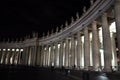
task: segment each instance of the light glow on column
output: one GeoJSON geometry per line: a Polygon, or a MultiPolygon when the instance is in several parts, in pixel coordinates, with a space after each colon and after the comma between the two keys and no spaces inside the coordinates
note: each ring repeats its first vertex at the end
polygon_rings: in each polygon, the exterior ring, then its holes
{"type": "Polygon", "coordinates": [[[65,48],[66,44],[64,42],[63,47],[63,66],[65,66],[65,48]]]}
{"type": "Polygon", "coordinates": [[[101,58],[100,56],[101,60],[101,66],[104,66],[104,50],[102,49],[100,49],[100,54],[101,58]]]}
{"type": "Polygon", "coordinates": [[[111,22],[110,28],[109,26],[111,39],[112,47],[112,67],[113,69],[116,65],[117,67],[117,56],[115,43],[115,38],[114,34],[116,33],[116,29],[115,22],[113,22],[112,24],[111,22]]]}
{"type": "Polygon", "coordinates": [[[92,52],[92,32],[88,35],[90,35],[90,66],[93,66],[93,58],[92,55],[93,57],[92,52]]]}
{"type": "Polygon", "coordinates": [[[84,68],[84,36],[81,36],[82,46],[82,47],[81,59],[82,57],[81,61],[82,59],[81,64],[81,69],[84,68]]]}

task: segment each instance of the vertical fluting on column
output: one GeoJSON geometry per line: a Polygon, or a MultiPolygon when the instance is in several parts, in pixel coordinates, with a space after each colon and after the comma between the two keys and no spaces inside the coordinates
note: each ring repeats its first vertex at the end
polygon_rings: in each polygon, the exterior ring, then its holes
{"type": "Polygon", "coordinates": [[[88,27],[85,27],[84,30],[84,69],[87,70],[89,69],[90,63],[90,43],[89,36],[88,27]]]}
{"type": "Polygon", "coordinates": [[[117,44],[118,42],[117,46],[118,44],[119,56],[119,61],[120,59],[120,0],[115,0],[114,9],[115,13],[115,17],[116,27],[117,39],[117,44]]]}
{"type": "Polygon", "coordinates": [[[100,51],[99,46],[99,41],[98,34],[97,25],[97,21],[93,21],[92,24],[92,46],[93,60],[93,70],[98,71],[99,66],[100,62],[99,59],[100,61],[100,53],[99,49],[100,51]]]}
{"type": "Polygon", "coordinates": [[[59,61],[60,69],[63,65],[62,66],[63,62],[63,41],[61,41],[60,44],[60,50],[59,61]]]}
{"type": "Polygon", "coordinates": [[[82,66],[81,64],[82,62],[81,58],[82,60],[81,55],[82,48],[81,44],[82,46],[81,41],[81,36],[80,32],[77,32],[77,66],[79,69],[81,65],[82,66]]]}
{"type": "Polygon", "coordinates": [[[71,40],[71,67],[75,68],[76,64],[75,66],[75,42],[74,35],[72,35],[71,40]]]}
{"type": "Polygon", "coordinates": [[[103,13],[102,18],[102,23],[103,37],[103,41],[104,55],[105,62],[104,66],[104,70],[108,72],[111,71],[111,60],[112,52],[111,41],[109,28],[108,23],[107,17],[107,13],[103,13]]]}
{"type": "Polygon", "coordinates": [[[64,59],[65,63],[65,67],[66,67],[70,66],[68,65],[69,55],[69,47],[68,38],[66,38],[65,43],[65,61],[64,59]]]}

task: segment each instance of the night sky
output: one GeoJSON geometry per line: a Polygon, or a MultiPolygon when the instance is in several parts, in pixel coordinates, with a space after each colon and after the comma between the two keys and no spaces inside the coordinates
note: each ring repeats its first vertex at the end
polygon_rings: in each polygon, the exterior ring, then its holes
{"type": "Polygon", "coordinates": [[[80,12],[79,13],[80,16],[82,14],[83,6],[87,6],[87,8],[88,8],[90,4],[90,0],[28,0],[20,1],[8,0],[10,1],[5,1],[3,2],[0,10],[1,10],[0,21],[0,28],[1,26],[0,33],[0,40],[5,39],[6,41],[9,37],[11,40],[15,40],[17,38],[19,39],[20,37],[24,38],[24,37],[29,35],[33,33],[31,32],[38,32],[40,37],[41,35],[42,37],[43,32],[45,32],[45,36],[49,30],[51,32],[52,28],[55,32],[57,25],[59,28],[62,24],[64,25],[67,19],[68,23],[70,23],[71,19],[72,15],[73,16],[75,20],[76,16],[76,12],[80,12]]]}

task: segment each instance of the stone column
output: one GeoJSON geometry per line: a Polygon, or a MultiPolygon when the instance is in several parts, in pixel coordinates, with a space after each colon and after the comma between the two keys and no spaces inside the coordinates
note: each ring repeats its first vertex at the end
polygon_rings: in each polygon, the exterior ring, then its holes
{"type": "Polygon", "coordinates": [[[37,50],[38,48],[36,44],[33,48],[33,64],[31,65],[35,66],[36,64],[36,60],[37,56],[36,58],[37,52],[37,50]]]}
{"type": "Polygon", "coordinates": [[[111,58],[112,52],[111,41],[109,27],[107,17],[107,13],[103,13],[102,18],[102,25],[103,39],[103,43],[104,53],[104,57],[105,61],[104,68],[105,71],[110,72],[111,70],[111,58]]]}
{"type": "Polygon", "coordinates": [[[70,66],[68,65],[69,55],[69,47],[68,38],[66,38],[65,44],[66,42],[65,49],[65,67],[66,67],[70,66]]]}
{"type": "Polygon", "coordinates": [[[97,23],[98,22],[94,21],[92,23],[92,46],[93,60],[93,70],[98,71],[99,66],[100,62],[99,59],[100,61],[100,53],[99,49],[100,51],[99,46],[99,40],[98,36],[97,23]]]}
{"type": "Polygon", "coordinates": [[[12,63],[15,64],[15,59],[16,49],[17,48],[13,49],[12,56],[12,63]]]}
{"type": "Polygon", "coordinates": [[[5,64],[9,64],[9,59],[10,53],[10,49],[7,49],[6,57],[5,62],[5,64]]]}
{"type": "Polygon", "coordinates": [[[28,61],[29,55],[29,47],[26,47],[25,56],[25,64],[28,65],[28,61]]]}
{"type": "Polygon", "coordinates": [[[84,69],[87,70],[89,69],[90,63],[90,42],[89,38],[88,27],[85,27],[84,30],[84,69]]]}
{"type": "Polygon", "coordinates": [[[28,60],[28,65],[32,65],[33,59],[33,47],[31,46],[29,47],[28,60]]]}
{"type": "Polygon", "coordinates": [[[81,55],[82,51],[81,53],[82,49],[82,45],[81,42],[82,44],[81,40],[81,36],[80,32],[77,32],[77,66],[79,69],[81,65],[82,66],[81,62],[82,62],[81,58],[82,60],[81,55]]]}
{"type": "Polygon", "coordinates": [[[4,50],[0,49],[0,62],[1,64],[2,52],[4,50]]]}
{"type": "Polygon", "coordinates": [[[63,65],[63,41],[61,41],[60,44],[60,52],[59,59],[60,69],[63,65]]]}
{"type": "Polygon", "coordinates": [[[75,44],[74,35],[72,35],[71,40],[71,65],[74,69],[75,65],[75,44]]]}
{"type": "Polygon", "coordinates": [[[45,61],[43,60],[45,60],[44,57],[44,48],[45,47],[41,46],[40,51],[40,57],[41,55],[40,60],[40,66],[43,67],[45,61]]]}
{"type": "Polygon", "coordinates": [[[24,47],[23,50],[21,61],[22,62],[20,63],[25,65],[25,59],[26,47],[24,47]]]}
{"type": "MultiPolygon", "coordinates": [[[[41,50],[43,57],[43,65],[41,66],[45,66],[45,61],[46,63],[45,59],[46,61],[45,56],[45,48],[46,47],[42,46],[42,50],[41,50]]],[[[41,59],[42,59],[42,58],[41,57],[41,59]]]]}
{"type": "Polygon", "coordinates": [[[50,51],[51,49],[49,45],[48,50],[48,68],[50,65],[50,54],[51,56],[50,51]]]}
{"type": "Polygon", "coordinates": [[[49,45],[51,46],[51,51],[50,55],[51,53],[50,58],[50,66],[54,66],[54,50],[53,46],[54,48],[53,44],[49,45]]]}
{"type": "Polygon", "coordinates": [[[114,69],[116,65],[116,68],[118,66],[117,61],[117,56],[116,49],[115,36],[116,33],[111,32],[111,38],[112,50],[112,66],[114,69]]]}
{"type": "Polygon", "coordinates": [[[40,66],[41,57],[40,52],[40,46],[37,46],[36,55],[36,65],[39,66],[40,66]]]}
{"type": "Polygon", "coordinates": [[[58,49],[58,45],[59,44],[55,43],[55,49],[54,53],[55,51],[54,56],[55,54],[54,59],[54,66],[57,67],[57,55],[58,49]]]}
{"type": "Polygon", "coordinates": [[[19,51],[18,60],[18,64],[21,64],[21,58],[22,52],[20,47],[19,51]]]}
{"type": "Polygon", "coordinates": [[[115,17],[116,27],[117,36],[117,40],[118,44],[116,45],[118,45],[119,53],[119,61],[120,59],[120,0],[115,0],[115,5],[114,3],[115,10],[114,8],[115,13],[115,17]]]}

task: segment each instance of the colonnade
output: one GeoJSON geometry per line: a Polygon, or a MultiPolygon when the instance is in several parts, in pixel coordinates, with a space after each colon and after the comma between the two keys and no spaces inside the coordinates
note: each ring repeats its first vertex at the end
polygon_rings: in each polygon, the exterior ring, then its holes
{"type": "MultiPolygon", "coordinates": [[[[72,32],[70,31],[69,30],[70,34],[59,40],[55,40],[56,38],[54,40],[56,41],[48,41],[50,43],[47,43],[47,41],[49,38],[44,39],[35,41],[36,44],[35,45],[31,45],[22,47],[22,49],[0,49],[0,60],[1,64],[9,64],[7,63],[14,64],[22,64],[35,66],[36,65],[45,67],[49,67],[54,66],[55,68],[59,68],[63,67],[73,69],[77,69],[92,70],[96,71],[103,70],[107,72],[109,72],[112,70],[118,70],[118,68],[120,65],[120,40],[120,0],[110,0],[113,2],[110,7],[105,10],[106,11],[99,10],[98,15],[99,13],[99,16],[91,20],[91,21],[88,25],[88,23],[82,25],[78,31],[76,28],[76,32],[72,32]]],[[[111,1],[109,0],[108,0],[105,1],[111,1]]],[[[87,18],[86,22],[88,20],[87,18]]],[[[80,26],[82,24],[81,22],[80,26]]],[[[73,25],[72,29],[74,27],[73,25]]],[[[59,34],[59,33],[60,32],[56,33],[59,34]]],[[[105,0],[101,0],[103,1],[105,0]]]]}
{"type": "Polygon", "coordinates": [[[5,49],[0,49],[0,63],[3,64],[16,64],[16,65],[21,63],[21,57],[23,53],[23,49],[17,49],[19,48],[15,49],[14,48],[10,49],[7,49],[3,48],[5,49]]]}

